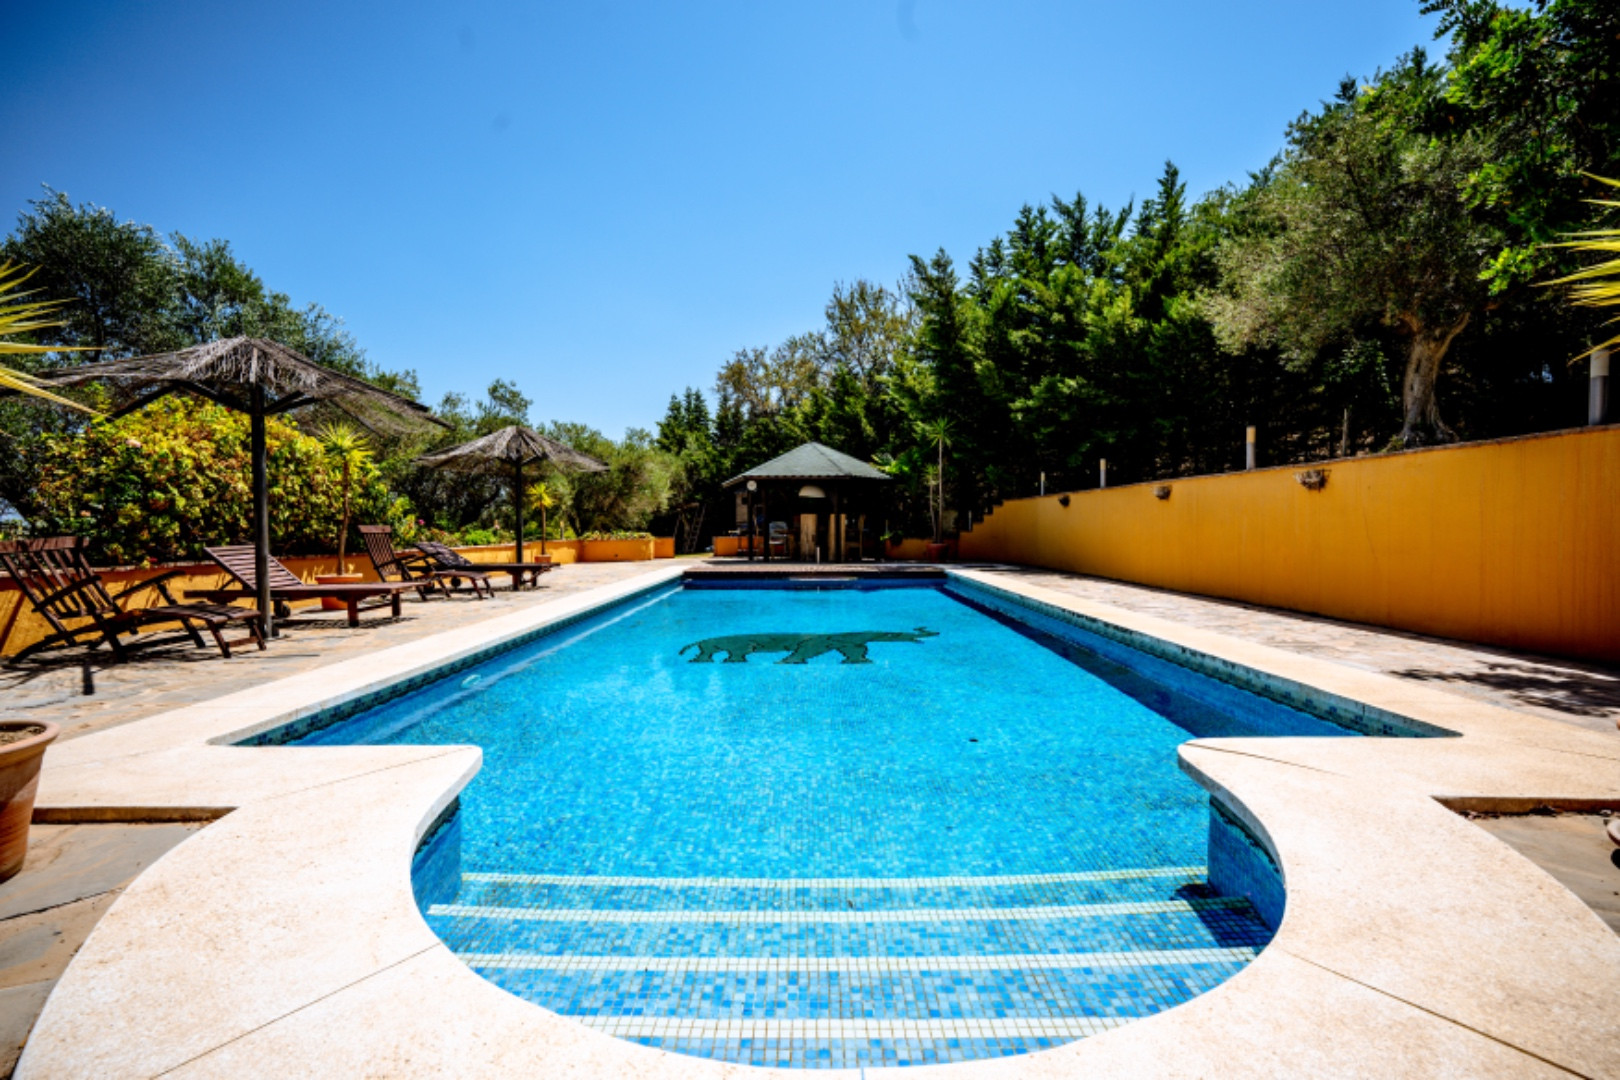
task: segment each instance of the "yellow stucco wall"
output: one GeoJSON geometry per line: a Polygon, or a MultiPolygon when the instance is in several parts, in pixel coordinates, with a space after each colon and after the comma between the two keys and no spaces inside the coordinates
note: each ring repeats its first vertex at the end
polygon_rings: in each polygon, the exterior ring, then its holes
{"type": "Polygon", "coordinates": [[[1327,484],[1315,492],[1298,483],[1296,466],[1171,481],[1169,498],[1158,500],[1152,483],[1072,494],[1065,509],[1056,495],[1009,501],[961,538],[961,557],[1041,566],[1447,637],[1547,653],[1620,661],[1620,425],[1608,427],[1325,463],[1327,484]]]}

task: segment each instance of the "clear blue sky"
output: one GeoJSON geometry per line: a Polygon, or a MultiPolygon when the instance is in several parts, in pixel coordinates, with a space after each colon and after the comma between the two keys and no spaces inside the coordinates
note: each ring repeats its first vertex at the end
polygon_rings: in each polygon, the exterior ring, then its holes
{"type": "Polygon", "coordinates": [[[426,400],[511,377],[536,401],[534,417],[586,421],[617,437],[628,425],[654,426],[673,390],[708,386],[731,351],[815,327],[835,280],[895,281],[910,255],[945,248],[960,261],[1009,225],[1021,204],[1077,191],[1114,205],[1149,191],[1166,157],[1178,162],[1194,194],[1242,178],[1278,150],[1287,121],[1333,93],[1344,73],[1366,74],[1432,34],[1415,0],[1087,2],[869,2],[386,4],[67,3],[9,5],[6,62],[0,69],[0,213],[6,230],[42,182],[168,232],[225,239],[273,287],[337,313],[380,365],[418,370],[426,400]]]}

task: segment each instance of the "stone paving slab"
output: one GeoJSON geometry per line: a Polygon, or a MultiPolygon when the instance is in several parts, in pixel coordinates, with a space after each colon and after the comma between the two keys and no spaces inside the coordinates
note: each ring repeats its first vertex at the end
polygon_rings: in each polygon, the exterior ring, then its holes
{"type": "MultiPolygon", "coordinates": [[[[99,655],[93,666],[96,695],[82,695],[82,649],[0,667],[0,718],[43,718],[62,724],[64,740],[232,692],[634,576],[648,568],[646,563],[568,564],[546,575],[539,590],[498,591],[492,600],[453,599],[407,600],[400,620],[367,616],[359,628],[348,629],[341,613],[301,612],[265,653],[242,653],[228,662],[182,641],[165,644],[129,663],[115,666],[99,655]]],[[[1620,669],[1584,662],[1549,658],[1054,571],[1000,566],[982,568],[988,573],[1301,654],[1438,688],[1462,697],[1613,734],[1620,719],[1620,669]]],[[[712,573],[717,567],[746,571],[749,564],[691,560],[692,568],[712,573]]],[[[836,573],[845,568],[824,564],[807,572],[836,573]]]]}
{"type": "Polygon", "coordinates": [[[1069,595],[1212,630],[1241,639],[1438,688],[1464,697],[1611,734],[1620,720],[1620,669],[1588,662],[1550,658],[1234,602],[1190,595],[1069,573],[1018,567],[982,567],[993,577],[1014,579],[1069,595]]]}
{"type": "Polygon", "coordinates": [[[169,639],[126,663],[113,664],[104,649],[92,654],[83,649],[56,651],[18,663],[0,664],[0,719],[45,719],[62,725],[65,740],[322,667],[394,645],[462,627],[646,572],[652,563],[573,563],[544,574],[541,587],[516,592],[499,588],[489,600],[477,600],[468,595],[422,600],[413,595],[404,601],[399,620],[363,612],[359,628],[348,628],[343,612],[325,612],[313,607],[298,609],[266,651],[241,650],[225,661],[214,648],[200,649],[173,634],[154,635],[169,639]],[[93,697],[82,694],[83,664],[87,656],[92,658],[93,697]]]}

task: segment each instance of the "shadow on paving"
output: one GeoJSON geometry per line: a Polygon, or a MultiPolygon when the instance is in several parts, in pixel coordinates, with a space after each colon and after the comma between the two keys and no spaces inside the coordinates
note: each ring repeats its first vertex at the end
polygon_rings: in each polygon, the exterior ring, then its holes
{"type": "Polygon", "coordinates": [[[1473,685],[1495,691],[1525,705],[1586,717],[1602,718],[1620,712],[1620,674],[1608,671],[1562,668],[1513,662],[1486,663],[1483,670],[1438,670],[1415,668],[1389,672],[1395,676],[1418,681],[1473,685]]]}

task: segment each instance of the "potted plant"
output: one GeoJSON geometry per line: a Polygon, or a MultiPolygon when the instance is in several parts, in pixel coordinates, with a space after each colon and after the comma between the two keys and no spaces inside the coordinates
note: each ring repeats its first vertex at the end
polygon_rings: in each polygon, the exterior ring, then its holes
{"type": "Polygon", "coordinates": [[[557,505],[557,500],[546,482],[537,482],[528,489],[528,499],[531,509],[537,510],[540,516],[540,525],[541,555],[546,554],[547,523],[546,518],[547,511],[557,505]]]}
{"type": "Polygon", "coordinates": [[[0,881],[8,879],[21,870],[27,851],[29,830],[40,770],[46,748],[59,734],[59,726],[48,722],[0,721],[0,881]]]}
{"type": "MultiPolygon", "coordinates": [[[[335,584],[356,583],[363,580],[363,575],[349,572],[346,560],[346,546],[351,515],[351,499],[356,476],[368,467],[372,458],[372,451],[362,433],[350,424],[332,423],[317,433],[326,459],[340,469],[341,519],[337,539],[337,574],[316,575],[317,584],[335,584]]],[[[321,598],[322,608],[328,610],[345,610],[346,602],[339,598],[321,598]]]]}

